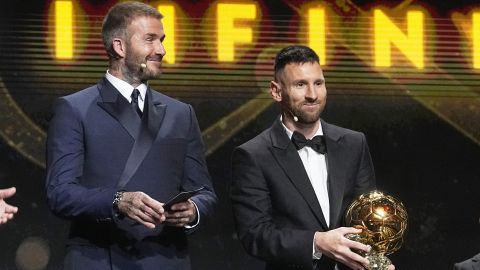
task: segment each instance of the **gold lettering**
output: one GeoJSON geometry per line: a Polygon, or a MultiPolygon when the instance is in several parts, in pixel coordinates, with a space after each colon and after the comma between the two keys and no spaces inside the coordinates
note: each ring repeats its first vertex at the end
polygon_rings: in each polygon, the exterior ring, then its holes
{"type": "Polygon", "coordinates": [[[217,6],[217,43],[218,61],[234,61],[235,57],[235,43],[251,43],[253,40],[253,32],[251,27],[235,27],[235,19],[254,20],[258,16],[256,15],[257,9],[255,4],[235,4],[219,3],[217,6]]]}
{"type": "Polygon", "coordinates": [[[374,12],[374,26],[375,62],[375,66],[380,67],[391,67],[391,44],[395,44],[398,49],[413,63],[416,68],[423,69],[424,67],[424,44],[423,21],[423,13],[419,11],[411,11],[407,12],[407,30],[408,34],[406,36],[381,10],[377,9],[374,12]]]}

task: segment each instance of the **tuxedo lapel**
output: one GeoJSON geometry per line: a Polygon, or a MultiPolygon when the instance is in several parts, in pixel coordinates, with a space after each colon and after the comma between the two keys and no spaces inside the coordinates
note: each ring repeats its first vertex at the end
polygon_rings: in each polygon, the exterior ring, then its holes
{"type": "Polygon", "coordinates": [[[136,138],[139,134],[141,127],[141,122],[138,116],[131,108],[130,104],[106,78],[102,78],[104,79],[97,85],[101,97],[101,101],[97,102],[98,105],[118,121],[122,126],[130,135],[132,138],[136,138]]]}
{"type": "Polygon", "coordinates": [[[343,201],[343,197],[345,185],[345,171],[340,168],[340,164],[344,163],[343,158],[346,154],[342,148],[342,136],[334,131],[328,123],[321,121],[323,131],[327,148],[327,152],[326,159],[327,157],[328,184],[328,188],[330,208],[330,225],[336,228],[341,220],[340,214],[343,201]]]}
{"type": "Polygon", "coordinates": [[[154,139],[157,135],[164,118],[166,109],[166,105],[162,104],[160,100],[155,99],[150,88],[148,88],[146,96],[147,100],[152,102],[147,102],[146,111],[147,117],[147,124],[149,135],[154,139]]]}
{"type": "Polygon", "coordinates": [[[142,127],[139,135],[134,144],[117,186],[120,189],[124,187],[130,180],[144,160],[157,136],[161,124],[165,115],[166,105],[161,104],[159,100],[154,99],[150,89],[148,87],[146,97],[142,120],[142,127]]]}
{"type": "Polygon", "coordinates": [[[316,218],[326,231],[328,228],[324,216],[317,198],[302,162],[297,151],[289,139],[284,129],[281,124],[280,120],[276,120],[271,129],[271,134],[272,146],[271,150],[274,157],[283,169],[288,178],[293,184],[305,200],[316,218]]]}
{"type": "Polygon", "coordinates": [[[138,117],[137,113],[133,111],[129,103],[114,87],[105,77],[98,85],[98,89],[102,100],[96,103],[120,123],[135,141],[132,148],[119,180],[117,187],[121,189],[127,184],[138,169],[148,153],[157,135],[164,117],[166,106],[161,104],[160,100],[155,99],[150,88],[147,89],[142,119],[138,117]]]}

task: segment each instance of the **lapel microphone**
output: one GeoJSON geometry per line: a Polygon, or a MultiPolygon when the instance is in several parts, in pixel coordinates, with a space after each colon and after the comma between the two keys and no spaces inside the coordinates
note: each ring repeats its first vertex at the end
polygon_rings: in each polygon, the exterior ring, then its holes
{"type": "Polygon", "coordinates": [[[293,114],[293,113],[290,109],[286,108],[287,112],[290,113],[293,118],[294,122],[298,122],[299,120],[297,116],[293,114]]]}

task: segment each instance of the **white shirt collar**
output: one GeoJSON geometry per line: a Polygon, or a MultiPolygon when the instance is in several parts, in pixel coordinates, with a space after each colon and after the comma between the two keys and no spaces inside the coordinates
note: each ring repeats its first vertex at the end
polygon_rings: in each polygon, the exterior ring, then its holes
{"type": "Polygon", "coordinates": [[[133,86],[126,82],[110,74],[108,70],[107,71],[105,77],[130,103],[131,101],[131,96],[134,89],[137,89],[140,91],[140,97],[141,101],[145,100],[146,91],[147,89],[147,85],[143,83],[138,86],[135,88],[133,86]]]}
{"type": "MultiPolygon", "coordinates": [[[[292,136],[293,135],[293,131],[289,130],[284,124],[282,120],[282,114],[280,117],[280,121],[287,134],[290,140],[292,136]]],[[[313,135],[315,136],[319,135],[323,135],[323,131],[320,119],[319,121],[319,126],[315,134],[313,135]]]]}

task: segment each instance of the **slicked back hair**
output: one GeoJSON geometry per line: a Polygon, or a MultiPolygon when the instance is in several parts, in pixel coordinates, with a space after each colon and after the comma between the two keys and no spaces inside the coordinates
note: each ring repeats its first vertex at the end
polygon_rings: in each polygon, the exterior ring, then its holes
{"type": "Polygon", "coordinates": [[[306,46],[300,45],[292,45],[294,46],[289,46],[282,49],[277,55],[275,59],[274,72],[274,78],[276,82],[281,82],[281,76],[285,66],[291,63],[301,64],[308,63],[313,63],[315,62],[320,63],[319,57],[312,49],[306,46]]]}
{"type": "Polygon", "coordinates": [[[121,38],[127,41],[127,28],[135,18],[142,17],[151,17],[159,20],[164,17],[154,8],[144,3],[133,1],[129,1],[127,2],[122,2],[115,5],[110,9],[104,19],[102,27],[102,35],[104,46],[109,58],[117,58],[117,55],[113,49],[112,43],[114,38],[121,38]]]}

